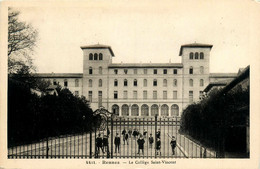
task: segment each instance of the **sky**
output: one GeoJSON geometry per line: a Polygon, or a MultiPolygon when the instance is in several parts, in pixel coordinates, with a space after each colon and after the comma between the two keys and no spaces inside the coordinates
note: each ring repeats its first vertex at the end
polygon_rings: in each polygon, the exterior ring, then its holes
{"type": "Polygon", "coordinates": [[[181,58],[179,52],[181,45],[192,43],[204,43],[213,45],[210,58],[210,72],[213,73],[223,72],[227,73],[231,72],[236,73],[239,69],[259,60],[260,14],[260,3],[253,0],[199,1],[190,0],[178,1],[156,1],[152,0],[132,1],[120,1],[116,0],[110,1],[82,1],[58,3],[44,3],[21,5],[13,5],[13,7],[21,12],[20,19],[29,23],[35,28],[38,29],[39,37],[33,58],[38,72],[43,73],[83,73],[83,54],[80,46],[91,45],[98,43],[111,46],[114,53],[113,63],[150,63],[181,63],[181,58]]]}

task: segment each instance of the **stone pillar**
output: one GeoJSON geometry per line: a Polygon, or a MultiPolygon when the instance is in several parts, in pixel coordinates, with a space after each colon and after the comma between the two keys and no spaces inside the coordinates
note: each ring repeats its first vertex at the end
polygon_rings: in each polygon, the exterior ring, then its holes
{"type": "Polygon", "coordinates": [[[161,105],[159,103],[158,110],[159,108],[158,112],[158,116],[161,117],[161,105]]]}
{"type": "Polygon", "coordinates": [[[129,116],[132,116],[131,111],[131,104],[129,104],[129,116]]]}
{"type": "Polygon", "coordinates": [[[122,112],[120,107],[120,105],[118,110],[119,112],[119,116],[121,117],[122,116],[122,112]]]}
{"type": "Polygon", "coordinates": [[[140,106],[138,110],[139,116],[140,118],[141,115],[141,108],[140,106]]]}

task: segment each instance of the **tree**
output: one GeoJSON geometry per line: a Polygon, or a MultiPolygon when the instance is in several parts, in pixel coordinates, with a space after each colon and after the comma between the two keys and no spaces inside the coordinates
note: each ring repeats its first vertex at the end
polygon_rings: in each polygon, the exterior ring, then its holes
{"type": "Polygon", "coordinates": [[[33,51],[35,46],[36,46],[36,42],[38,34],[38,31],[31,26],[31,25],[26,23],[26,22],[19,21],[19,16],[20,12],[18,11],[13,10],[12,8],[8,8],[8,73],[15,73],[24,66],[28,66],[30,69],[34,70],[34,68],[32,62],[31,56],[30,56],[33,51]]]}

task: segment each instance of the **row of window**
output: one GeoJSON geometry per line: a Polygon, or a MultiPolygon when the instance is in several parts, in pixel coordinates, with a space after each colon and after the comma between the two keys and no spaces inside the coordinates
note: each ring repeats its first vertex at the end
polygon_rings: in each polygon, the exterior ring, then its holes
{"type": "Polygon", "coordinates": [[[195,57],[193,52],[190,52],[189,57],[190,60],[197,59],[204,59],[204,53],[203,52],[197,53],[199,52],[195,52],[195,57]]]}
{"type": "MultiPolygon", "coordinates": [[[[204,67],[202,66],[201,65],[199,69],[200,73],[200,74],[204,74],[204,67]]],[[[190,66],[189,70],[189,74],[193,74],[194,72],[194,70],[192,66],[190,66]]]]}
{"type": "MultiPolygon", "coordinates": [[[[75,79],[75,87],[79,87],[79,79],[75,79]]],[[[68,87],[68,80],[66,79],[64,79],[64,86],[67,87],[68,87]]],[[[53,79],[53,85],[58,85],[59,83],[59,81],[58,83],[56,79],[53,79]]]]}
{"type": "MultiPolygon", "coordinates": [[[[136,104],[131,105],[133,106],[128,106],[127,104],[123,104],[121,108],[121,115],[124,116],[139,116],[139,106],[136,104]],[[131,113],[130,115],[130,111],[131,109],[131,113]]],[[[156,104],[152,105],[151,108],[151,112],[150,114],[149,107],[149,106],[145,104],[144,103],[141,107],[141,116],[152,116],[159,115],[159,106],[156,104]]],[[[169,106],[165,104],[163,104],[160,109],[161,111],[161,116],[169,116],[169,106]]],[[[171,116],[179,116],[179,107],[177,104],[173,104],[171,107],[171,116]]],[[[112,107],[112,112],[117,115],[119,115],[119,113],[120,107],[116,104],[115,103],[112,107]]]]}
{"type": "Polygon", "coordinates": [[[102,53],[96,54],[98,53],[94,53],[94,56],[93,53],[90,53],[89,56],[89,60],[103,60],[103,54],[102,53]]]}

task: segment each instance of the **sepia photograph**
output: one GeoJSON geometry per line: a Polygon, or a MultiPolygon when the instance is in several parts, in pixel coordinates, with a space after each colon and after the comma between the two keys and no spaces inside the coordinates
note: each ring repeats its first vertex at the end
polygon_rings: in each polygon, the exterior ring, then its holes
{"type": "Polygon", "coordinates": [[[121,168],[154,168],[159,167],[172,168],[176,167],[197,168],[205,168],[207,163],[210,168],[260,168],[259,125],[259,104],[257,99],[259,95],[260,31],[260,4],[259,0],[197,1],[145,1],[103,1],[83,0],[74,2],[68,1],[1,1],[1,8],[1,100],[1,151],[0,168],[53,168],[57,167],[84,168],[116,167],[121,168]]]}

